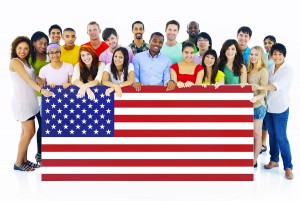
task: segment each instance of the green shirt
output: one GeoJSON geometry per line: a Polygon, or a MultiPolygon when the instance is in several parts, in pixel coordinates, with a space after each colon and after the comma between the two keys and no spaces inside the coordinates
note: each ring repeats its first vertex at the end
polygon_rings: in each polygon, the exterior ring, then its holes
{"type": "MultiPolygon", "coordinates": [[[[30,56],[29,61],[29,62],[32,66],[34,68],[36,77],[38,77],[40,69],[44,66],[48,64],[49,62],[47,57],[46,60],[46,61],[39,60],[37,57],[35,63],[32,62],[32,58],[30,56]]],[[[37,91],[37,96],[41,97],[40,96],[42,95],[38,92],[37,91]]]]}
{"type": "Polygon", "coordinates": [[[240,84],[240,76],[235,76],[233,71],[229,69],[227,65],[226,64],[224,68],[225,80],[225,84],[240,84]]]}
{"type": "Polygon", "coordinates": [[[182,44],[178,42],[177,43],[177,44],[171,47],[169,46],[165,43],[164,44],[161,50],[161,53],[165,56],[169,58],[172,62],[172,64],[180,62],[183,60],[182,49],[182,44]]]}

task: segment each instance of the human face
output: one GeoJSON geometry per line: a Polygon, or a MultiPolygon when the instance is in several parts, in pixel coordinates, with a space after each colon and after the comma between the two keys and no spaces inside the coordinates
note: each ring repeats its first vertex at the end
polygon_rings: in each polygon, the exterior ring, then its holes
{"type": "Polygon", "coordinates": [[[246,47],[250,39],[250,37],[248,33],[243,33],[242,31],[237,35],[237,39],[240,46],[245,47],[246,47]]]}
{"type": "Polygon", "coordinates": [[[46,52],[47,44],[47,39],[43,37],[44,38],[42,38],[38,40],[33,42],[33,45],[35,49],[35,51],[41,54],[44,54],[46,52]]]}
{"type": "Polygon", "coordinates": [[[111,34],[107,40],[104,41],[107,43],[111,50],[115,50],[118,46],[118,36],[116,36],[112,34],[111,34]]]}
{"type": "Polygon", "coordinates": [[[169,24],[166,30],[165,30],[167,38],[169,41],[173,41],[177,39],[176,38],[178,34],[179,30],[178,31],[178,26],[174,24],[169,24]]]}
{"type": "Polygon", "coordinates": [[[256,64],[258,61],[258,57],[259,57],[258,53],[256,49],[251,49],[250,56],[250,62],[254,64],[256,64]]]}
{"type": "Polygon", "coordinates": [[[59,44],[59,43],[61,39],[61,31],[58,29],[53,29],[50,31],[49,38],[51,39],[51,43],[52,42],[59,44]]]}
{"type": "Polygon", "coordinates": [[[266,52],[269,52],[271,49],[272,45],[274,45],[274,42],[272,41],[268,38],[264,40],[264,47],[266,50],[266,52]]]}
{"type": "Polygon", "coordinates": [[[115,51],[114,58],[113,59],[116,66],[117,67],[122,67],[124,62],[124,56],[122,52],[121,51],[117,51],[116,53],[115,51]]]}
{"type": "Polygon", "coordinates": [[[194,48],[190,47],[185,47],[183,51],[182,50],[183,57],[186,62],[192,62],[194,57],[194,48]]]}
{"type": "Polygon", "coordinates": [[[81,56],[81,60],[86,64],[86,66],[90,67],[93,60],[93,58],[91,54],[89,52],[85,51],[81,51],[80,56],[81,56]]]}
{"type": "Polygon", "coordinates": [[[141,24],[134,24],[134,26],[132,30],[133,35],[134,33],[134,38],[139,40],[143,38],[144,28],[143,30],[143,25],[141,24]]]}
{"type": "Polygon", "coordinates": [[[95,24],[93,25],[88,25],[87,32],[90,38],[90,40],[97,40],[99,39],[99,35],[101,32],[100,28],[95,24]]]}
{"type": "Polygon", "coordinates": [[[211,67],[215,64],[216,60],[214,56],[212,55],[206,55],[204,59],[204,63],[206,67],[211,67]]]}
{"type": "Polygon", "coordinates": [[[283,54],[277,50],[274,50],[273,55],[272,53],[272,58],[276,66],[281,66],[284,62],[284,58],[285,58],[283,54]]]}
{"type": "Polygon", "coordinates": [[[25,61],[25,60],[28,55],[30,51],[29,46],[26,42],[22,41],[24,42],[20,42],[16,47],[16,53],[19,59],[23,61],[25,61]]]}
{"type": "Polygon", "coordinates": [[[75,45],[76,37],[76,33],[73,31],[66,31],[64,32],[62,37],[65,42],[65,45],[69,47],[73,47],[75,45]]]}
{"type": "Polygon", "coordinates": [[[235,45],[234,44],[230,46],[229,46],[225,53],[225,55],[227,58],[228,59],[234,59],[236,54],[237,54],[237,51],[235,45]]]}
{"type": "Polygon", "coordinates": [[[187,32],[189,35],[189,37],[193,38],[197,37],[196,36],[199,32],[200,31],[199,28],[198,24],[195,22],[191,22],[188,27],[187,32]]]}
{"type": "Polygon", "coordinates": [[[202,51],[206,51],[209,49],[210,43],[209,45],[209,40],[205,39],[207,38],[199,37],[197,43],[197,47],[202,51]]]}
{"type": "Polygon", "coordinates": [[[163,38],[162,36],[154,35],[153,36],[150,40],[149,42],[150,48],[149,50],[152,56],[155,55],[157,55],[160,51],[163,45],[163,38]]]}
{"type": "Polygon", "coordinates": [[[51,48],[48,53],[50,61],[52,62],[56,62],[60,61],[61,52],[57,49],[55,48],[51,48]]]}

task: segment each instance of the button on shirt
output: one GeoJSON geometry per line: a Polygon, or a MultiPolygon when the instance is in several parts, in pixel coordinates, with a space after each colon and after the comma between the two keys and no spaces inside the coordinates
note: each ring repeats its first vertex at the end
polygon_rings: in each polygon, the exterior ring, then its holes
{"type": "Polygon", "coordinates": [[[170,59],[163,55],[161,52],[154,57],[150,56],[149,50],[143,52],[136,55],[135,56],[133,60],[134,69],[135,73],[135,82],[139,82],[145,85],[165,85],[169,80],[170,82],[170,67],[172,63],[170,59]]]}
{"type": "Polygon", "coordinates": [[[268,111],[270,113],[281,113],[285,111],[289,108],[290,103],[289,92],[290,87],[291,87],[293,75],[292,68],[284,62],[276,72],[277,73],[274,73],[275,65],[270,68],[269,71],[269,84],[271,84],[275,86],[277,90],[275,91],[270,91],[267,97],[267,101],[268,111]]]}

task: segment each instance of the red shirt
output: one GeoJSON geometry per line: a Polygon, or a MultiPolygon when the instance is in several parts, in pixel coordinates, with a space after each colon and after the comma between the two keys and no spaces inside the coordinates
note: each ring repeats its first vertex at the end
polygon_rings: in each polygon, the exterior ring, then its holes
{"type": "Polygon", "coordinates": [[[96,49],[93,48],[90,42],[84,44],[82,45],[87,45],[91,47],[92,47],[99,57],[100,57],[100,54],[105,51],[105,50],[109,48],[109,46],[104,42],[106,41],[102,41],[100,46],[96,49]]]}
{"type": "Polygon", "coordinates": [[[171,68],[172,69],[176,72],[177,76],[177,81],[183,82],[184,83],[188,81],[190,81],[194,83],[196,82],[196,80],[198,72],[204,69],[200,64],[197,65],[194,70],[194,74],[180,74],[179,71],[179,67],[178,63],[176,63],[172,65],[171,68]]]}

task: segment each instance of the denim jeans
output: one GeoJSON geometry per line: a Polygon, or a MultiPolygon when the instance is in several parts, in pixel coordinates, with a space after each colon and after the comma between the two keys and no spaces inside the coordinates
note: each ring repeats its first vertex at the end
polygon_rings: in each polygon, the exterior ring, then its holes
{"type": "Polygon", "coordinates": [[[270,160],[275,162],[279,162],[279,153],[280,151],[281,155],[283,161],[284,169],[289,168],[293,169],[291,152],[289,142],[287,138],[287,131],[286,133],[289,113],[289,107],[287,110],[281,113],[269,113],[267,112],[265,120],[269,134],[270,154],[271,155],[270,160]]]}

